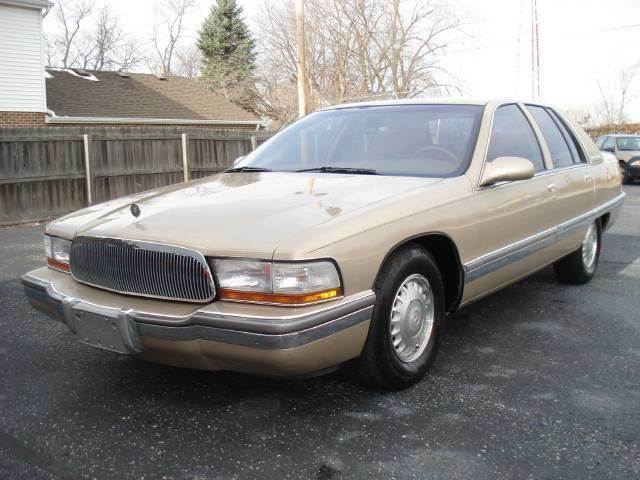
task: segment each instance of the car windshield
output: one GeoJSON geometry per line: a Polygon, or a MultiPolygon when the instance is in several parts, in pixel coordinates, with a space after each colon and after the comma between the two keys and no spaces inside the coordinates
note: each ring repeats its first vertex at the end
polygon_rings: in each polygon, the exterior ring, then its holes
{"type": "Polygon", "coordinates": [[[640,151],[640,137],[618,137],[617,140],[617,146],[618,150],[625,151],[640,151]]]}
{"type": "Polygon", "coordinates": [[[318,171],[328,173],[343,173],[437,177],[452,177],[461,175],[467,170],[475,145],[483,110],[483,106],[469,105],[398,105],[361,107],[325,110],[311,114],[296,122],[261,146],[236,165],[235,171],[242,171],[243,167],[266,169],[274,171],[318,171]]]}

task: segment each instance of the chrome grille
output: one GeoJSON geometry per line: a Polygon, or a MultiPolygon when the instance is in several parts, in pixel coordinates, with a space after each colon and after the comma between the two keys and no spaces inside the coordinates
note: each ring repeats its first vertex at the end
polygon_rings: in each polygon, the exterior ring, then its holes
{"type": "Polygon", "coordinates": [[[137,241],[131,241],[107,238],[77,237],[72,244],[70,256],[70,266],[72,275],[79,281],[94,286],[126,294],[184,301],[204,302],[211,301],[215,295],[215,288],[213,284],[210,270],[204,258],[197,252],[184,248],[137,241]]]}

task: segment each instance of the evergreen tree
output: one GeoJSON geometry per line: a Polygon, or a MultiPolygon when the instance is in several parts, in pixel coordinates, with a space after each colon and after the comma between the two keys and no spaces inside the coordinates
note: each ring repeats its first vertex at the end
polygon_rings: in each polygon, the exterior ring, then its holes
{"type": "Polygon", "coordinates": [[[222,94],[233,101],[248,108],[253,88],[252,76],[255,69],[255,43],[242,15],[242,7],[238,6],[235,0],[216,0],[202,26],[197,44],[202,55],[203,65],[203,76],[212,89],[222,94]]]}

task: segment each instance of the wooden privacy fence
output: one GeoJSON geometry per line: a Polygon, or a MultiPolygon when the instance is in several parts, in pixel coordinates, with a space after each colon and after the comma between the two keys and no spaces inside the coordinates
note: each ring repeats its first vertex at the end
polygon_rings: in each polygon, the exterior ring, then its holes
{"type": "Polygon", "coordinates": [[[26,223],[55,217],[89,205],[126,195],[213,174],[229,167],[237,157],[246,154],[269,137],[273,132],[173,128],[59,127],[0,129],[0,225],[26,223]]]}

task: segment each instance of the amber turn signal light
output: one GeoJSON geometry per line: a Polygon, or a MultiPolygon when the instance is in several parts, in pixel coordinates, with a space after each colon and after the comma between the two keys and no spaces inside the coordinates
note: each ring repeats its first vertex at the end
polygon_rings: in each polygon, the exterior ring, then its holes
{"type": "Polygon", "coordinates": [[[61,262],[57,260],[51,258],[47,258],[47,265],[52,268],[68,273],[70,272],[70,268],[69,264],[61,262]]]}
{"type": "Polygon", "coordinates": [[[289,294],[267,293],[241,291],[226,289],[219,289],[219,299],[221,300],[269,304],[296,305],[303,305],[315,303],[333,299],[342,296],[341,288],[335,288],[333,289],[317,292],[301,294],[289,294]]]}

